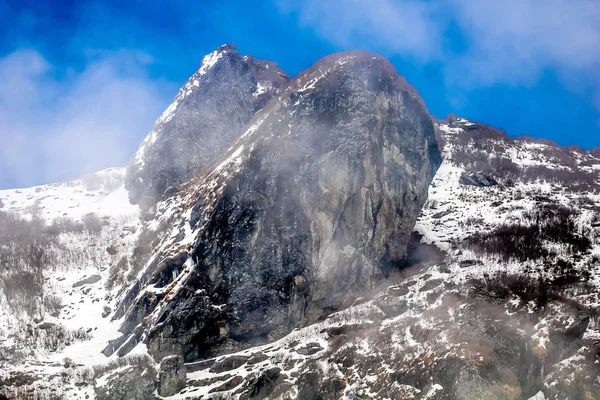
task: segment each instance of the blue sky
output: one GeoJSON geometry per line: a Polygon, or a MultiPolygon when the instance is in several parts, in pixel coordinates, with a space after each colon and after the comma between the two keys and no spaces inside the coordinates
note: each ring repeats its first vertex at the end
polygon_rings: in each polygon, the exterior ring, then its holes
{"type": "Polygon", "coordinates": [[[514,136],[522,134],[552,139],[563,145],[577,144],[585,148],[600,146],[600,6],[599,0],[353,0],[179,1],[62,1],[0,0],[0,14],[4,23],[0,37],[0,188],[27,186],[70,178],[127,162],[162,110],[170,103],[180,85],[198,68],[201,57],[223,43],[236,43],[240,52],[275,61],[293,77],[327,53],[357,48],[380,53],[388,57],[403,76],[418,89],[432,114],[441,118],[450,112],[502,128],[514,136]]]}

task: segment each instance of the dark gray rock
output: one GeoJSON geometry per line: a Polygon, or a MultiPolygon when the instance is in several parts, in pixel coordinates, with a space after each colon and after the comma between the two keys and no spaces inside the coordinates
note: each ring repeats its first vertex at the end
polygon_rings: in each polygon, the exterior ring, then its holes
{"type": "Polygon", "coordinates": [[[409,289],[407,287],[403,286],[393,286],[395,287],[390,287],[387,291],[387,292],[390,296],[399,297],[403,296],[409,293],[409,289]]]}
{"type": "Polygon", "coordinates": [[[434,279],[427,281],[427,282],[424,286],[419,289],[420,292],[428,291],[440,285],[443,281],[442,279],[434,279]]]}
{"type": "Polygon", "coordinates": [[[101,280],[101,276],[99,275],[93,275],[77,282],[72,285],[73,288],[79,287],[88,284],[92,284],[96,283],[101,280]]]}
{"type": "Polygon", "coordinates": [[[142,325],[136,326],[136,328],[126,341],[118,348],[117,355],[121,357],[129,353],[140,341],[142,335],[144,331],[142,325]]]}
{"type": "Polygon", "coordinates": [[[570,326],[564,331],[565,340],[570,342],[580,340],[582,339],[584,334],[587,329],[590,322],[590,317],[587,315],[580,315],[578,319],[570,326]]]}
{"type": "MultiPolygon", "coordinates": [[[[147,335],[148,350],[157,358],[171,354],[184,354],[186,360],[208,357],[259,341],[282,336],[295,327],[318,320],[322,316],[351,304],[359,290],[367,290],[405,262],[408,243],[417,217],[426,198],[428,186],[441,160],[435,139],[432,121],[421,99],[384,57],[362,52],[348,52],[326,57],[298,77],[252,119],[247,132],[220,161],[220,166],[205,177],[192,210],[192,228],[203,227],[189,253],[194,266],[184,285],[160,311],[158,319],[147,335]]],[[[130,310],[136,321],[124,323],[124,333],[139,323],[144,315],[130,310]]]]}
{"type": "Polygon", "coordinates": [[[269,359],[269,356],[263,353],[257,353],[259,354],[252,355],[250,359],[249,359],[247,363],[250,365],[252,365],[260,363],[269,359]]]}
{"type": "Polygon", "coordinates": [[[312,342],[307,344],[307,345],[297,349],[296,351],[298,354],[307,356],[315,354],[323,350],[322,346],[318,343],[316,342],[312,342]]]}
{"type": "Polygon", "coordinates": [[[479,260],[462,260],[461,262],[460,260],[459,267],[462,268],[471,268],[471,267],[483,265],[483,263],[479,260]]]}
{"type": "Polygon", "coordinates": [[[162,196],[176,194],[178,185],[195,173],[202,173],[221,157],[239,136],[254,113],[262,108],[281,86],[289,82],[289,76],[278,68],[276,63],[254,59],[251,55],[243,56],[237,53],[234,45],[223,45],[204,58],[199,69],[183,86],[171,105],[156,122],[149,136],[144,140],[127,170],[126,184],[132,204],[149,205],[162,196]]]}
{"type": "Polygon", "coordinates": [[[302,375],[298,385],[299,387],[298,400],[323,400],[322,394],[319,387],[322,381],[320,375],[316,372],[309,372],[302,375]]]}
{"type": "Polygon", "coordinates": [[[460,184],[481,187],[485,187],[494,186],[498,184],[498,183],[492,176],[481,173],[473,173],[469,174],[465,172],[463,172],[460,177],[459,182],[460,184]]]}
{"type": "Polygon", "coordinates": [[[209,393],[216,393],[228,391],[233,389],[242,384],[242,383],[244,379],[241,375],[236,375],[222,384],[210,390],[209,393]]]}
{"type": "Polygon", "coordinates": [[[301,375],[297,382],[298,394],[296,398],[299,400],[331,400],[339,398],[339,394],[342,393],[346,384],[344,380],[339,377],[333,376],[324,376],[323,372],[319,370],[317,366],[313,364],[311,370],[301,375]]]}
{"type": "Polygon", "coordinates": [[[450,208],[444,211],[441,211],[432,215],[432,218],[435,219],[439,219],[444,217],[445,216],[452,214],[454,210],[453,208],[450,208]]]}
{"type": "Polygon", "coordinates": [[[576,352],[582,345],[582,339],[587,329],[590,322],[590,316],[581,314],[583,315],[576,315],[575,322],[566,328],[558,327],[554,329],[550,329],[549,335],[553,345],[553,352],[550,358],[563,359],[568,357],[576,352]]]}
{"type": "Polygon", "coordinates": [[[184,364],[183,357],[179,355],[164,357],[160,364],[158,383],[158,394],[161,396],[170,396],[175,394],[185,387],[186,383],[186,368],[184,364]]]}
{"type": "Polygon", "coordinates": [[[41,322],[38,326],[38,328],[44,330],[53,329],[57,327],[58,325],[54,323],[50,322],[41,322]]]}
{"type": "Polygon", "coordinates": [[[256,378],[247,383],[245,393],[240,398],[243,400],[259,400],[266,399],[272,392],[276,385],[280,384],[282,380],[281,369],[276,367],[267,369],[256,378]]]}
{"type": "Polygon", "coordinates": [[[103,354],[107,357],[109,357],[116,351],[126,342],[131,339],[131,337],[135,335],[135,333],[131,332],[127,332],[133,334],[129,335],[123,335],[115,339],[113,339],[109,340],[106,347],[102,350],[102,354],[103,354]]]}

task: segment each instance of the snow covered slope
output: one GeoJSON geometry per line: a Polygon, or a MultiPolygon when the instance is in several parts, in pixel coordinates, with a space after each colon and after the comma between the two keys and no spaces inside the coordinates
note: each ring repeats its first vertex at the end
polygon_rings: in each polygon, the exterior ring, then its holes
{"type": "Polygon", "coordinates": [[[48,222],[61,217],[80,219],[88,213],[94,213],[99,217],[120,218],[138,214],[138,207],[130,204],[123,184],[125,173],[125,168],[110,168],[84,177],[79,179],[52,184],[20,189],[0,190],[0,199],[4,205],[0,210],[8,212],[15,212],[22,216],[29,218],[37,216],[48,222]]]}
{"type": "Polygon", "coordinates": [[[127,274],[130,261],[118,263],[131,257],[141,225],[139,207],[130,205],[124,185],[124,168],[113,168],[76,180],[23,189],[0,191],[0,199],[3,205],[0,209],[0,250],[1,258],[0,281],[2,289],[0,295],[0,387],[14,386],[6,393],[17,398],[60,398],[61,392],[68,398],[84,398],[94,393],[92,389],[75,385],[89,373],[90,366],[107,361],[102,352],[108,340],[118,336],[118,323],[107,318],[118,292],[118,285],[111,287],[107,284],[117,265],[124,270],[119,274],[127,274]],[[21,378],[26,375],[43,375],[43,379],[21,378]]]}

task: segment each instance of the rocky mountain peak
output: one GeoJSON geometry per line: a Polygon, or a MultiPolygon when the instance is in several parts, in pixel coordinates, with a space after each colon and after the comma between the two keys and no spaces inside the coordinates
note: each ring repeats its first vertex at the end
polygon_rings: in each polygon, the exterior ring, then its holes
{"type": "Polygon", "coordinates": [[[324,84],[331,80],[333,85],[340,84],[335,78],[357,79],[371,90],[379,91],[393,88],[397,90],[401,90],[425,107],[424,103],[415,88],[407,82],[405,78],[399,75],[388,59],[378,54],[357,50],[334,53],[318,60],[315,64],[292,80],[292,86],[298,91],[302,92],[310,89],[319,84],[324,84]]]}
{"type": "Polygon", "coordinates": [[[220,51],[227,52],[225,51],[236,52],[237,54],[237,48],[236,44],[232,43],[225,43],[218,47],[217,47],[215,51],[220,51]]]}
{"type": "Polygon", "coordinates": [[[253,115],[265,105],[278,89],[289,81],[289,76],[278,68],[276,63],[258,60],[252,57],[240,55],[233,44],[226,44],[216,49],[203,58],[199,68],[188,80],[179,91],[173,102],[157,120],[151,132],[142,143],[134,158],[128,167],[126,183],[132,203],[147,206],[177,191],[178,185],[194,174],[210,167],[230,146],[253,115]]]}
{"type": "MultiPolygon", "coordinates": [[[[238,141],[191,185],[180,220],[172,223],[183,231],[171,234],[164,247],[168,252],[158,253],[145,272],[144,285],[134,287],[119,309],[128,310],[122,332],[147,342],[151,354],[156,358],[176,353],[190,360],[245,346],[258,339],[274,338],[350,304],[361,291],[368,290],[405,260],[408,241],[420,209],[426,198],[427,188],[441,161],[434,135],[433,123],[422,101],[397,74],[389,62],[382,57],[363,52],[348,52],[326,57],[285,86],[249,121],[238,141]],[[167,297],[147,298],[159,288],[170,287],[167,297]],[[143,319],[148,325],[145,331],[132,331],[143,319]]],[[[266,72],[273,64],[261,63],[266,72]]],[[[221,68],[220,60],[211,70],[221,68]]]]}

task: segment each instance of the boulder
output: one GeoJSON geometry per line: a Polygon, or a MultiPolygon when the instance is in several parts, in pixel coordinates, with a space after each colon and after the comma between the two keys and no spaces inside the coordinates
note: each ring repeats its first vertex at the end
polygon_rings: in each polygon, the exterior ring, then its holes
{"type": "Polygon", "coordinates": [[[264,371],[257,377],[249,381],[245,389],[246,389],[245,393],[239,398],[245,400],[253,400],[266,399],[271,394],[273,390],[282,380],[281,369],[277,367],[273,367],[264,371]]]}
{"type": "Polygon", "coordinates": [[[187,379],[186,374],[186,368],[182,356],[178,355],[164,357],[160,364],[158,383],[158,394],[162,396],[170,396],[175,394],[185,387],[187,379]]]}
{"type": "Polygon", "coordinates": [[[491,176],[486,174],[480,173],[473,173],[469,174],[463,171],[459,179],[459,183],[463,185],[467,185],[479,187],[485,187],[494,186],[499,183],[491,176]]]}
{"type": "Polygon", "coordinates": [[[96,274],[95,274],[76,282],[71,286],[74,288],[79,287],[88,284],[92,284],[96,283],[101,280],[101,276],[96,274]]]}
{"type": "Polygon", "coordinates": [[[304,346],[297,349],[296,352],[301,355],[308,356],[315,354],[323,350],[322,346],[319,343],[315,342],[311,342],[304,346]]]}

